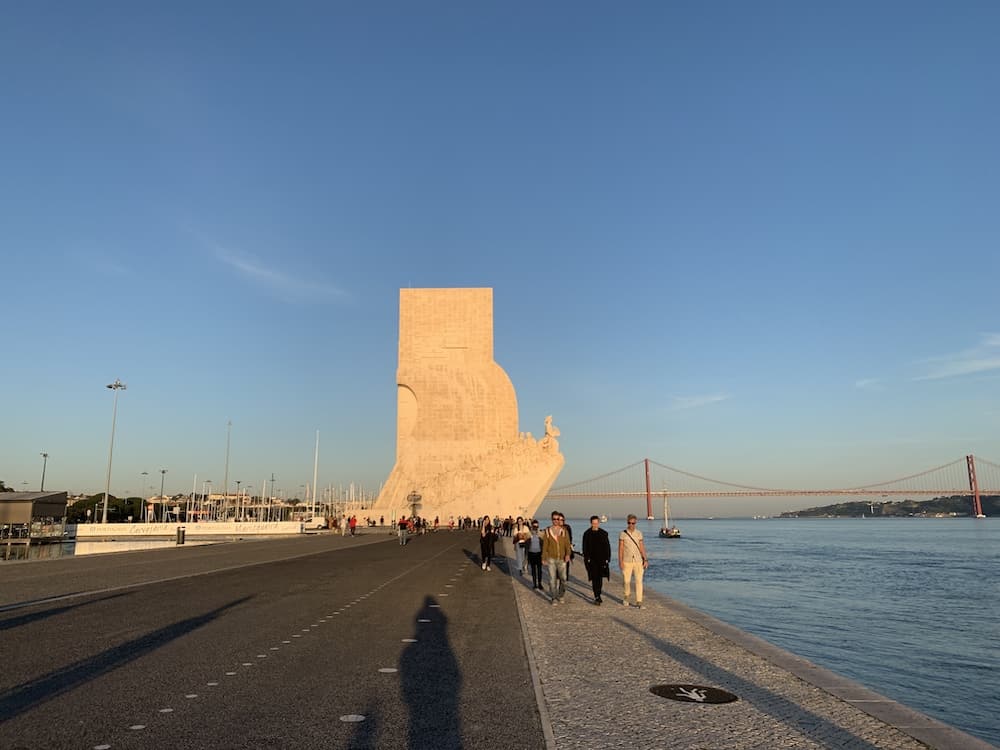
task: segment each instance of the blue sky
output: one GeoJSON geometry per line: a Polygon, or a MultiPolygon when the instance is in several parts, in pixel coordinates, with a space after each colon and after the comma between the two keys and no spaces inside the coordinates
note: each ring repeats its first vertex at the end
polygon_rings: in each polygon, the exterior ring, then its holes
{"type": "MultiPolygon", "coordinates": [[[[315,429],[322,431],[320,484],[358,482],[376,488],[393,466],[398,288],[489,285],[495,289],[495,353],[518,391],[522,430],[541,432],[544,415],[553,413],[567,462],[559,484],[603,473],[645,457],[718,479],[770,486],[852,486],[919,471],[970,453],[1000,460],[1000,157],[997,150],[1000,6],[990,2],[770,3],[245,3],[96,3],[21,4],[2,11],[0,57],[4,78],[0,141],[0,272],[4,366],[0,370],[0,480],[33,490],[48,451],[47,487],[96,492],[104,487],[114,378],[122,379],[112,491],[137,492],[145,472],[167,468],[167,491],[189,491],[194,476],[222,483],[227,419],[233,421],[230,479],[257,486],[272,473],[289,492],[311,480],[315,429]]],[[[759,513],[772,505],[742,500],[738,512],[759,513]]],[[[718,512],[722,506],[705,503],[689,514],[718,512]]]]}

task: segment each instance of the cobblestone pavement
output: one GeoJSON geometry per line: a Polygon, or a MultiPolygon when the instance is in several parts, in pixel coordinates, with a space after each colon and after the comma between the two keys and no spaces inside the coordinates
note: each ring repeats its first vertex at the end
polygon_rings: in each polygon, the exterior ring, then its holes
{"type": "Polygon", "coordinates": [[[929,746],[749,650],[689,617],[691,610],[647,590],[642,609],[621,606],[621,578],[616,575],[605,585],[604,606],[595,606],[582,563],[577,560],[564,604],[552,606],[546,593],[532,590],[530,576],[512,575],[527,642],[544,698],[543,715],[547,712],[553,735],[549,740],[556,750],[603,748],[663,748],[699,750],[775,750],[784,748],[917,749],[929,746]],[[689,684],[720,688],[739,696],[736,702],[712,705],[664,699],[650,692],[650,687],[661,684],[689,684]]]}

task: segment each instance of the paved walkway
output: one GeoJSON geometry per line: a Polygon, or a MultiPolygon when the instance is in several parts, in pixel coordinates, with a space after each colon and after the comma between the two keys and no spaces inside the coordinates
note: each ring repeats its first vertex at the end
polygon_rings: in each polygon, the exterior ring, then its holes
{"type": "Polygon", "coordinates": [[[504,562],[488,573],[479,569],[475,534],[443,533],[420,538],[403,549],[380,534],[352,540],[322,536],[21,564],[0,568],[0,748],[102,747],[121,750],[190,747],[350,748],[397,747],[461,750],[635,748],[690,750],[767,750],[805,748],[982,750],[993,747],[649,589],[642,610],[620,606],[620,577],[608,584],[603,607],[593,606],[587,581],[572,579],[566,605],[553,606],[504,562]],[[737,695],[737,702],[714,705],[666,700],[649,688],[664,684],[718,687],[737,695]],[[355,725],[336,720],[356,713],[366,718],[355,725]]]}
{"type": "Polygon", "coordinates": [[[541,705],[549,750],[604,748],[663,748],[698,750],[774,750],[780,748],[870,750],[874,748],[964,750],[993,748],[988,744],[868,690],[858,684],[646,588],[643,609],[621,606],[621,577],[615,574],[605,589],[603,606],[595,606],[581,559],[574,562],[566,605],[552,606],[547,595],[532,590],[530,575],[521,578],[514,570],[513,581],[541,705]],[[737,702],[713,705],[669,700],[651,693],[650,687],[663,684],[691,684],[723,689],[738,696],[737,702]]]}

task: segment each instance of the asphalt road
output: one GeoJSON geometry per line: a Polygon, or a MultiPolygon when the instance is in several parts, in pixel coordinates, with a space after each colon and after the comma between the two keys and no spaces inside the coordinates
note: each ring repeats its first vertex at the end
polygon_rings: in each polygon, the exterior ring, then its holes
{"type": "Polygon", "coordinates": [[[238,544],[20,564],[0,570],[0,749],[31,748],[435,748],[543,748],[544,741],[511,584],[502,568],[484,573],[471,557],[477,541],[474,533],[440,532],[415,539],[404,548],[385,536],[346,540],[305,539],[238,544]]]}

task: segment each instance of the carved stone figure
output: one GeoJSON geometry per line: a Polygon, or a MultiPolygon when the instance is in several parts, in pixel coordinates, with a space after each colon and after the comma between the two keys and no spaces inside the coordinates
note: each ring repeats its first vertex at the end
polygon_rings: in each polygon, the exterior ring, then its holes
{"type": "Polygon", "coordinates": [[[558,453],[558,442],[556,438],[561,435],[560,429],[553,425],[551,414],[545,418],[545,434],[540,444],[543,450],[550,453],[554,452],[558,453]]]}

